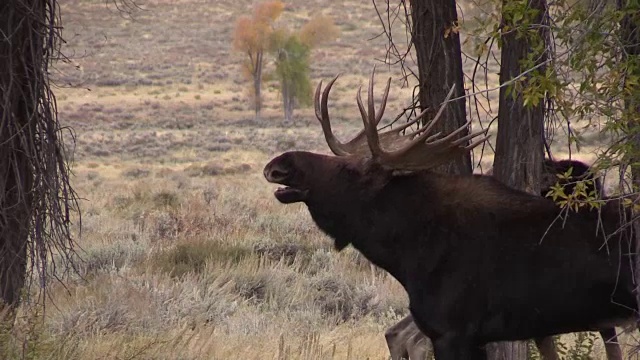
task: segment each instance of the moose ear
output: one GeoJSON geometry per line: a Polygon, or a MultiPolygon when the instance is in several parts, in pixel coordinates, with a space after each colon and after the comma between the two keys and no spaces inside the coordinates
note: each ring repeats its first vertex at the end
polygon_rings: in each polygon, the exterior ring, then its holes
{"type": "Polygon", "coordinates": [[[384,188],[395,175],[395,170],[386,168],[377,162],[368,158],[364,163],[362,181],[365,186],[370,192],[371,195],[374,195],[384,188]]]}

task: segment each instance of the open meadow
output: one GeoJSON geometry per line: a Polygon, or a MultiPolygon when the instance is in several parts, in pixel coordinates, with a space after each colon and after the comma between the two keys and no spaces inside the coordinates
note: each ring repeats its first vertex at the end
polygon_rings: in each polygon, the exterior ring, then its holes
{"type": "MultiPolygon", "coordinates": [[[[401,286],[384,272],[374,268],[352,248],[339,253],[332,250],[332,242],[316,228],[303,205],[281,206],[271,194],[276,187],[266,182],[261,171],[268,160],[283,151],[295,149],[329,153],[312,108],[296,109],[294,123],[284,123],[277,82],[265,82],[263,118],[255,121],[248,90],[250,83],[239,70],[243,56],[231,48],[235,19],[252,11],[253,0],[147,0],[130,16],[119,13],[112,3],[101,0],[68,0],[60,3],[65,37],[63,52],[71,62],[57,65],[54,75],[60,121],[75,130],[74,186],[82,200],[82,232],[77,235],[79,250],[78,273],[63,277],[63,282],[51,281],[43,323],[24,313],[17,338],[26,343],[12,347],[10,358],[26,355],[34,359],[382,359],[388,358],[383,332],[407,313],[407,299],[401,286]]],[[[364,84],[374,64],[378,64],[376,95],[380,94],[387,76],[394,77],[385,118],[389,121],[410,104],[413,84],[402,87],[400,68],[379,65],[385,54],[386,38],[376,36],[382,31],[372,3],[359,1],[287,1],[282,23],[298,28],[308,19],[319,14],[333,17],[341,32],[338,39],[312,51],[312,85],[342,73],[333,91],[330,105],[338,136],[352,134],[362,126],[355,102],[356,87],[364,84]]],[[[596,354],[603,354],[598,340],[596,354]]],[[[482,164],[490,164],[490,155],[482,164]]]]}

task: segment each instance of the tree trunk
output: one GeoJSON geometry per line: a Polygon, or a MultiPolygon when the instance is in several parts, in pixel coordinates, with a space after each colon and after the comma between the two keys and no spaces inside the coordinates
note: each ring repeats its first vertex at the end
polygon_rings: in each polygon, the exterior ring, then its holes
{"type": "Polygon", "coordinates": [[[258,120],[260,119],[262,102],[261,99],[261,84],[262,80],[263,60],[263,53],[264,52],[260,51],[256,53],[256,58],[254,66],[253,82],[254,90],[254,101],[255,119],[258,120]]]}
{"type": "MultiPolygon", "coordinates": [[[[631,139],[631,145],[632,153],[628,160],[631,165],[632,182],[634,186],[633,191],[637,193],[640,188],[640,88],[636,85],[625,84],[626,87],[630,87],[631,91],[627,92],[627,97],[624,99],[625,117],[629,126],[630,131],[634,131],[634,135],[631,139]]],[[[628,12],[621,20],[621,38],[624,49],[623,54],[623,61],[634,62],[634,65],[628,68],[634,73],[626,74],[628,76],[640,76],[640,14],[628,12]]],[[[636,254],[640,254],[640,221],[636,220],[633,225],[636,248],[636,254]]],[[[636,255],[636,272],[635,274],[636,284],[640,284],[640,255],[636,255]]],[[[622,10],[627,9],[631,6],[628,0],[619,0],[617,3],[618,10],[622,10]]],[[[638,309],[640,310],[640,285],[636,285],[636,300],[638,309]]],[[[637,210],[634,210],[634,218],[638,218],[637,210]]],[[[638,201],[636,198],[635,202],[637,205],[638,201]]]]}
{"type": "MultiPolygon", "coordinates": [[[[421,108],[429,111],[427,119],[433,118],[449,91],[452,85],[456,85],[453,98],[461,98],[448,105],[442,119],[434,131],[446,134],[460,127],[467,121],[464,95],[463,74],[459,35],[455,29],[457,22],[456,0],[434,0],[432,1],[411,1],[411,9],[413,28],[412,40],[415,47],[419,70],[419,81],[420,91],[419,96],[421,108]]],[[[502,343],[492,345],[487,347],[491,359],[526,359],[527,353],[526,343],[502,343]]],[[[472,170],[470,154],[447,165],[442,166],[439,170],[450,174],[470,174],[472,170]]]]}
{"type": "MultiPolygon", "coordinates": [[[[27,258],[27,245],[31,215],[31,196],[22,192],[21,188],[26,189],[30,188],[33,180],[29,165],[24,156],[17,155],[12,158],[4,158],[0,160],[0,173],[2,177],[0,181],[0,189],[2,196],[0,207],[3,211],[3,215],[0,219],[0,299],[6,305],[13,308],[19,304],[20,296],[25,281],[27,258]]],[[[3,131],[0,135],[0,140],[3,144],[0,148],[0,153],[7,154],[8,148],[16,149],[20,146],[14,141],[8,139],[3,131]]],[[[3,305],[0,304],[0,315],[2,312],[3,305]]]]}
{"type": "MultiPolygon", "coordinates": [[[[431,1],[411,1],[411,13],[413,26],[412,41],[415,46],[419,72],[419,97],[421,109],[428,109],[428,114],[425,121],[433,118],[450,90],[451,86],[455,85],[455,91],[452,98],[461,98],[450,103],[443,114],[443,118],[432,131],[447,134],[463,125],[467,121],[466,114],[465,99],[460,97],[465,96],[459,35],[455,29],[457,22],[456,0],[433,0],[431,1]]],[[[472,171],[470,154],[440,167],[440,171],[455,174],[468,174],[472,171]]],[[[458,136],[463,136],[467,133],[462,133],[458,136]]]]}
{"type": "MultiPolygon", "coordinates": [[[[493,170],[496,178],[511,187],[529,192],[533,194],[539,194],[543,160],[544,112],[544,100],[540,100],[537,104],[524,105],[522,95],[519,91],[508,91],[509,87],[503,85],[500,89],[498,119],[498,129],[496,143],[496,151],[493,170]]],[[[538,31],[538,39],[531,39],[531,33],[527,36],[518,36],[518,32],[513,29],[519,24],[507,23],[503,14],[503,28],[506,24],[510,30],[503,33],[502,40],[500,79],[500,85],[508,83],[528,69],[522,69],[520,65],[523,60],[529,57],[533,41],[546,41],[546,35],[543,30],[538,31]]],[[[531,0],[528,5],[532,8],[539,10],[534,19],[529,19],[532,24],[542,24],[546,8],[546,0],[531,0]]],[[[539,64],[546,60],[546,54],[535,54],[539,64]]],[[[544,72],[546,66],[541,66],[534,73],[544,72]]]]}
{"type": "MultiPolygon", "coordinates": [[[[27,249],[32,211],[32,191],[34,179],[29,157],[31,144],[26,141],[25,134],[35,134],[36,120],[33,95],[39,92],[32,87],[39,86],[29,82],[32,78],[31,69],[23,64],[42,64],[43,39],[32,32],[37,26],[33,25],[34,17],[29,17],[19,11],[44,9],[38,6],[31,7],[17,0],[6,0],[0,7],[0,32],[12,35],[0,37],[0,195],[0,300],[7,306],[14,308],[18,305],[26,274],[27,249]]],[[[0,314],[4,305],[0,304],[0,314]]]]}
{"type": "MultiPolygon", "coordinates": [[[[544,103],[542,99],[536,104],[525,106],[521,93],[517,91],[508,91],[510,87],[502,86],[500,90],[499,98],[498,127],[493,172],[494,177],[511,187],[529,192],[533,194],[539,195],[543,160],[544,103]]],[[[513,30],[520,24],[509,23],[505,19],[514,18],[503,14],[503,29],[507,26],[509,30],[502,34],[500,81],[501,85],[508,83],[528,69],[521,68],[521,62],[529,57],[533,41],[546,41],[546,35],[541,30],[536,35],[540,37],[532,40],[531,33],[524,29],[526,36],[518,36],[518,31],[513,30]]],[[[509,343],[500,343],[491,347],[490,358],[495,359],[527,359],[528,351],[526,342],[513,342],[509,343]]],[[[531,24],[541,24],[546,7],[545,0],[531,0],[528,6],[539,10],[534,19],[528,19],[531,24]]],[[[537,63],[543,62],[546,58],[545,54],[536,54],[537,63]]],[[[537,71],[544,71],[544,66],[537,71]]]]}
{"type": "Polygon", "coordinates": [[[289,99],[286,104],[285,112],[287,120],[292,124],[295,125],[295,121],[293,116],[294,112],[295,103],[295,99],[290,93],[289,99]]]}
{"type": "Polygon", "coordinates": [[[293,111],[294,99],[291,85],[288,81],[284,80],[282,84],[283,110],[286,123],[291,123],[293,120],[293,111]]]}

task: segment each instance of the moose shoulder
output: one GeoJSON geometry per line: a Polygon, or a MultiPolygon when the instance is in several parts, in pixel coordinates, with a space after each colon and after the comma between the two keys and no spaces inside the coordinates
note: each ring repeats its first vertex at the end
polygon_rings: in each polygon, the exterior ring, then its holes
{"type": "Polygon", "coordinates": [[[536,338],[555,334],[603,328],[607,324],[632,317],[635,301],[631,287],[630,259],[620,255],[628,245],[623,231],[605,241],[605,234],[611,234],[619,228],[619,207],[612,202],[604,206],[600,212],[583,210],[577,213],[563,214],[551,201],[512,189],[487,176],[452,176],[433,173],[429,169],[457,156],[484,141],[484,137],[468,145],[468,141],[485,134],[476,133],[454,139],[466,126],[446,136],[429,132],[441,115],[443,107],[432,121],[405,137],[398,129],[377,133],[376,126],[380,120],[388,92],[388,84],[380,111],[376,116],[373,103],[373,73],[366,110],[358,94],[357,98],[365,129],[350,142],[342,145],[331,133],[327,107],[327,99],[333,80],[319,99],[320,85],[316,93],[316,115],[321,122],[328,143],[337,157],[304,152],[287,152],[273,159],[264,169],[266,180],[285,186],[275,191],[275,197],[283,203],[304,202],[318,226],[335,240],[336,249],[341,249],[351,244],[372,262],[386,270],[400,282],[408,292],[411,312],[419,328],[433,341],[436,359],[482,359],[486,357],[483,347],[487,342],[536,338]]]}

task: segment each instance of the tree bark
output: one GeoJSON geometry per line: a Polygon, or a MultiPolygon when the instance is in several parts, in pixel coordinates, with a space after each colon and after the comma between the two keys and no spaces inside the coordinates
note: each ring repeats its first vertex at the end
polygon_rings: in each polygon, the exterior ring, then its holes
{"type": "MultiPolygon", "coordinates": [[[[460,98],[452,102],[446,107],[443,118],[432,131],[447,134],[465,124],[467,119],[465,99],[460,42],[459,35],[455,29],[457,23],[456,0],[434,0],[430,1],[411,1],[411,12],[413,28],[412,41],[415,46],[419,72],[419,97],[421,110],[427,109],[428,113],[425,120],[429,120],[433,118],[453,85],[455,85],[455,90],[453,98],[460,98]]],[[[472,170],[470,154],[440,167],[440,171],[453,174],[470,174],[472,170]]],[[[468,133],[464,132],[458,136],[463,136],[468,133]]]]}
{"type": "Polygon", "coordinates": [[[21,65],[42,63],[43,39],[31,32],[37,26],[33,24],[34,18],[25,15],[19,10],[44,9],[38,6],[29,6],[17,0],[6,0],[0,7],[0,31],[8,35],[0,37],[0,264],[0,314],[4,305],[14,308],[18,305],[25,280],[27,259],[27,249],[32,211],[32,197],[31,192],[34,180],[29,158],[30,148],[25,139],[25,134],[33,134],[36,120],[33,94],[39,93],[31,87],[38,86],[29,82],[31,78],[30,67],[21,65]]]}
{"type": "MultiPolygon", "coordinates": [[[[640,191],[640,130],[639,126],[640,122],[640,86],[626,84],[624,85],[631,88],[624,100],[625,117],[629,127],[634,133],[630,140],[633,153],[629,157],[634,192],[640,191]]],[[[623,55],[623,61],[635,62],[635,65],[628,67],[633,74],[625,74],[628,76],[633,75],[640,76],[640,33],[640,14],[629,12],[621,19],[621,41],[624,48],[623,55]]],[[[636,271],[634,275],[636,280],[636,285],[640,283],[640,221],[636,220],[633,224],[636,248],[636,271]]],[[[618,0],[617,3],[618,10],[627,10],[630,5],[628,0],[618,0]]],[[[637,285],[636,290],[636,300],[638,309],[640,310],[640,289],[637,285]]],[[[634,210],[634,218],[638,218],[638,211],[634,210]]],[[[635,203],[639,203],[636,198],[635,203]]]]}
{"type": "MultiPolygon", "coordinates": [[[[543,150],[544,120],[544,100],[525,106],[522,94],[518,91],[508,91],[508,87],[502,85],[499,96],[498,127],[493,172],[493,176],[508,186],[538,195],[540,191],[541,175],[544,156],[543,150]]],[[[509,29],[503,32],[502,37],[500,84],[504,85],[521,75],[526,70],[521,67],[522,61],[529,57],[532,46],[532,41],[546,41],[546,36],[541,29],[536,35],[540,37],[536,39],[531,38],[532,34],[526,30],[525,36],[518,36],[518,31],[513,30],[521,24],[515,24],[505,20],[513,17],[503,15],[503,29],[509,29]]],[[[501,343],[491,346],[490,359],[527,359],[528,353],[526,342],[501,343]]],[[[531,0],[527,6],[539,10],[534,18],[528,20],[533,24],[542,24],[546,8],[545,0],[531,0]]],[[[537,65],[546,60],[545,54],[536,54],[537,65]]],[[[537,71],[544,72],[544,66],[540,66],[537,71]]],[[[504,9],[508,1],[503,2],[504,9]]]]}
{"type": "MultiPolygon", "coordinates": [[[[543,100],[525,107],[521,92],[516,91],[508,92],[508,87],[502,85],[500,89],[498,119],[498,129],[496,143],[496,152],[494,160],[494,177],[511,187],[529,192],[533,194],[539,194],[543,160],[544,112],[544,104],[543,100]]],[[[528,69],[521,69],[521,62],[529,56],[531,45],[531,36],[517,36],[517,32],[512,29],[519,25],[506,22],[503,17],[503,27],[508,26],[509,30],[502,34],[502,42],[500,80],[501,85],[508,83],[528,69]]],[[[546,0],[530,0],[529,6],[538,10],[535,19],[531,19],[533,24],[542,24],[546,8],[546,0]]],[[[546,35],[543,30],[538,30],[539,39],[532,39],[536,41],[546,41],[546,35]]],[[[537,54],[538,65],[546,61],[546,54],[537,54]]],[[[544,72],[546,66],[539,66],[537,72],[544,72]]]]}
{"type": "MultiPolygon", "coordinates": [[[[420,107],[428,110],[427,120],[432,119],[452,86],[456,85],[453,98],[459,98],[447,106],[444,116],[433,132],[449,133],[463,125],[467,120],[462,65],[460,42],[459,35],[456,30],[457,22],[456,0],[434,0],[432,1],[411,1],[411,11],[413,27],[412,40],[416,50],[419,72],[419,91],[420,107]]],[[[526,359],[527,353],[526,343],[503,343],[489,345],[488,350],[491,359],[526,359]]],[[[468,174],[472,172],[470,154],[443,166],[438,170],[453,174],[468,174]]],[[[542,165],[542,158],[537,163],[542,165]]]]}

